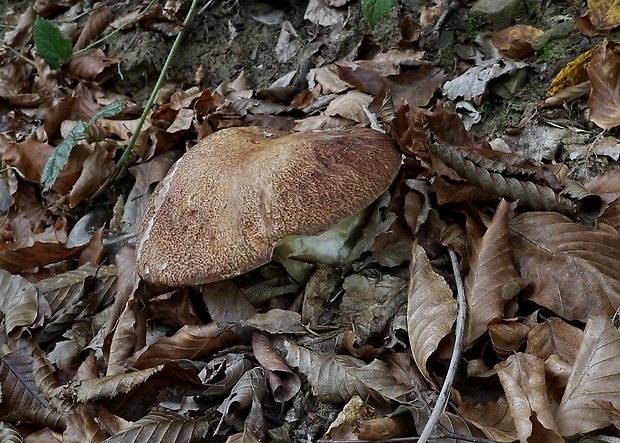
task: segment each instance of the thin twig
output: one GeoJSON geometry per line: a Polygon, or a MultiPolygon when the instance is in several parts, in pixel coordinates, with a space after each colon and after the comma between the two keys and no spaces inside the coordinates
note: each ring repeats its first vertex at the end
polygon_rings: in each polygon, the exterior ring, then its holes
{"type": "Polygon", "coordinates": [[[184,22],[182,29],[177,36],[169,53],[156,84],[154,87],[136,128],[123,154],[117,163],[117,167],[119,170],[129,157],[138,137],[142,127],[158,93],[166,78],[166,75],[172,63],[174,57],[192,20],[199,0],[193,0],[184,22]]]}
{"type": "Polygon", "coordinates": [[[461,356],[466,314],[466,302],[464,290],[459,268],[458,260],[454,251],[449,247],[449,252],[455,278],[457,289],[457,305],[458,309],[456,321],[455,336],[455,342],[448,370],[441,390],[432,413],[421,434],[418,441],[420,443],[426,443],[434,431],[436,426],[444,412],[449,399],[452,385],[461,356]]]}

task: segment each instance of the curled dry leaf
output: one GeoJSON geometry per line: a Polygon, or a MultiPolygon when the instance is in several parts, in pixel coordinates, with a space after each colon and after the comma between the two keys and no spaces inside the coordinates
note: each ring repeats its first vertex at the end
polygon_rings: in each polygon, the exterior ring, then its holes
{"type": "Polygon", "coordinates": [[[262,333],[254,332],[252,335],[252,346],[255,356],[266,372],[275,400],[281,403],[283,403],[293,398],[301,388],[301,382],[299,378],[286,364],[275,350],[267,338],[262,333]]]}
{"type": "MultiPolygon", "coordinates": [[[[549,186],[543,186],[522,178],[518,175],[513,177],[509,175],[513,169],[504,163],[490,160],[473,150],[467,150],[445,145],[430,144],[430,151],[438,155],[445,164],[456,171],[459,175],[486,192],[493,194],[511,201],[518,201],[520,205],[536,210],[555,211],[575,217],[577,213],[577,204],[573,201],[556,193],[549,186]]],[[[516,168],[525,172],[526,177],[533,174],[533,170],[529,171],[522,168],[516,168]]]]}
{"type": "Polygon", "coordinates": [[[201,357],[215,352],[219,350],[224,349],[237,341],[239,337],[232,330],[219,328],[215,322],[205,325],[188,325],[184,326],[172,336],[160,339],[145,348],[138,353],[134,366],[139,369],[150,368],[175,359],[192,359],[201,357]]]}
{"type": "Polygon", "coordinates": [[[528,212],[514,218],[510,223],[512,235],[511,246],[517,267],[522,277],[527,279],[534,284],[526,289],[526,296],[533,301],[552,310],[556,314],[570,320],[586,321],[590,317],[601,315],[611,317],[620,305],[620,242],[617,231],[606,225],[600,225],[595,228],[584,227],[559,214],[550,212],[528,212]]]}
{"type": "Polygon", "coordinates": [[[604,42],[598,48],[588,66],[588,70],[591,86],[591,93],[588,102],[590,109],[590,119],[599,126],[604,129],[610,129],[620,124],[620,56],[616,55],[608,43],[604,42]]]}
{"type": "Polygon", "coordinates": [[[541,441],[560,443],[564,442],[560,435],[555,422],[549,400],[546,394],[545,370],[543,361],[532,355],[516,353],[503,362],[497,365],[496,368],[510,407],[510,411],[515,423],[519,440],[523,442],[529,441],[530,438],[541,441]]]}
{"type": "MultiPolygon", "coordinates": [[[[222,419],[239,429],[243,429],[243,418],[241,412],[250,407],[250,414],[247,421],[253,421],[257,419],[261,422],[265,417],[256,417],[254,413],[259,410],[268,393],[268,385],[266,376],[264,371],[261,367],[256,367],[244,373],[235,385],[228,396],[217,409],[223,414],[222,419]]],[[[219,425],[215,432],[219,429],[219,425]]]]}
{"type": "Polygon", "coordinates": [[[620,375],[617,369],[620,364],[620,333],[607,316],[594,316],[587,322],[583,340],[576,356],[574,366],[563,396],[556,413],[556,419],[561,436],[570,436],[585,433],[611,425],[611,420],[596,401],[610,401],[615,409],[620,409],[620,375]]]}
{"type": "Polygon", "coordinates": [[[413,254],[410,266],[410,279],[408,292],[409,296],[407,314],[409,339],[413,356],[416,364],[427,381],[435,383],[427,368],[428,359],[437,349],[441,340],[449,334],[456,319],[457,305],[452,292],[446,281],[433,270],[424,250],[416,241],[413,246],[413,254]]]}
{"type": "Polygon", "coordinates": [[[579,344],[582,340],[583,336],[583,331],[558,318],[552,317],[542,323],[537,325],[528,333],[526,353],[537,356],[541,360],[545,361],[553,355],[557,355],[565,361],[572,365],[575,360],[579,344]]]}
{"type": "Polygon", "coordinates": [[[522,285],[513,263],[510,251],[508,223],[511,211],[516,205],[511,205],[502,199],[486,232],[480,240],[473,240],[470,266],[470,270],[464,282],[468,308],[468,313],[465,343],[466,348],[470,347],[474,341],[484,333],[490,321],[504,316],[504,306],[520,292],[522,285]]]}

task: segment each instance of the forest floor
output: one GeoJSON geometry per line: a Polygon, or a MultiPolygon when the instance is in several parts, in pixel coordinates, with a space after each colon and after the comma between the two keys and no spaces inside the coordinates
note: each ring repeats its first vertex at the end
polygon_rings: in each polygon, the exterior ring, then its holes
{"type": "MultiPolygon", "coordinates": [[[[620,125],[620,18],[616,1],[491,1],[201,0],[191,23],[184,27],[191,1],[36,0],[0,2],[0,134],[0,237],[0,342],[0,437],[10,442],[329,441],[439,441],[560,442],[600,436],[620,442],[620,335],[617,311],[620,307],[620,142],[615,128],[620,125]],[[150,282],[140,257],[151,230],[148,199],[176,161],[200,140],[224,129],[259,125],[265,138],[356,128],[339,134],[365,134],[370,126],[397,147],[403,161],[343,245],[347,252],[328,264],[309,256],[283,256],[222,281],[197,284],[150,282]],[[181,29],[184,37],[140,131],[139,120],[181,29]],[[38,16],[54,29],[34,30],[38,16]],[[393,4],[383,13],[361,8],[393,4]],[[448,381],[445,401],[439,392],[448,381]]],[[[180,223],[167,229],[176,253],[214,233],[206,228],[193,240],[186,226],[210,222],[203,216],[239,203],[236,195],[225,203],[217,199],[207,211],[191,206],[180,223]]],[[[320,211],[345,207],[359,189],[343,196],[336,176],[313,185],[311,174],[288,181],[303,183],[295,200],[311,207],[313,187],[323,190],[320,211]]],[[[177,193],[193,192],[209,169],[208,159],[190,166],[196,173],[177,193]]],[[[171,266],[182,268],[217,247],[210,244],[171,266]]],[[[236,246],[224,245],[225,261],[233,260],[236,246]]],[[[280,208],[286,218],[304,208],[280,208]]],[[[149,203],[160,209],[165,191],[149,203]]],[[[243,181],[266,175],[255,169],[243,181]]],[[[194,192],[202,204],[213,197],[194,192]]],[[[223,185],[242,180],[234,174],[223,185]]],[[[248,227],[231,226],[236,234],[248,227]]]]}

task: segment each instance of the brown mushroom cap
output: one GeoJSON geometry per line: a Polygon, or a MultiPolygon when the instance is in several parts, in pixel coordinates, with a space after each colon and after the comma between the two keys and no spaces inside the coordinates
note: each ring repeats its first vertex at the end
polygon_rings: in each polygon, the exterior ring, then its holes
{"type": "Polygon", "coordinates": [[[257,127],[241,127],[221,130],[202,140],[178,161],[156,188],[146,206],[137,241],[137,255],[138,271],[145,279],[171,286],[196,285],[234,277],[267,263],[278,240],[289,235],[314,235],[322,232],[369,205],[390,186],[399,170],[401,156],[390,137],[373,130],[362,128],[301,133],[288,133],[257,127]]]}

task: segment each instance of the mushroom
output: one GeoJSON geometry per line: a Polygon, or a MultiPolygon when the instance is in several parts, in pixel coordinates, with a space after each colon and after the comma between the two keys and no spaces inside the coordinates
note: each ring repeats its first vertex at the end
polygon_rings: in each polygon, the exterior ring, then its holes
{"type": "Polygon", "coordinates": [[[138,273],[147,280],[171,286],[187,286],[207,283],[234,277],[254,269],[270,261],[275,247],[285,238],[320,234],[367,207],[387,189],[396,177],[401,163],[401,156],[390,137],[370,129],[360,128],[299,133],[290,133],[257,127],[236,127],[221,130],[203,139],[180,159],[157,186],[146,205],[137,240],[137,257],[138,273]]]}

